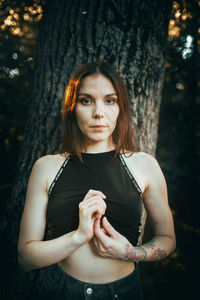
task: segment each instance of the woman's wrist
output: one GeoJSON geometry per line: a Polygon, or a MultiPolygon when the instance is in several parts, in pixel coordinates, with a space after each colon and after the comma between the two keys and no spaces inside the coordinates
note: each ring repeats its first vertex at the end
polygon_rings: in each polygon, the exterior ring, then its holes
{"type": "Polygon", "coordinates": [[[141,262],[146,260],[147,256],[147,251],[143,246],[137,247],[132,246],[129,242],[125,247],[126,251],[125,256],[128,261],[137,262],[141,262]]]}
{"type": "Polygon", "coordinates": [[[126,250],[125,254],[125,258],[130,261],[136,262],[153,261],[157,261],[162,259],[169,255],[171,252],[168,248],[170,247],[168,242],[170,241],[168,239],[165,243],[166,238],[164,237],[160,239],[159,243],[158,240],[156,244],[155,239],[153,239],[147,243],[144,244],[138,247],[133,247],[130,243],[126,244],[125,248],[126,250]]]}
{"type": "Polygon", "coordinates": [[[81,246],[87,242],[87,241],[86,237],[77,230],[76,229],[73,233],[73,239],[74,243],[78,246],[81,246]]]}

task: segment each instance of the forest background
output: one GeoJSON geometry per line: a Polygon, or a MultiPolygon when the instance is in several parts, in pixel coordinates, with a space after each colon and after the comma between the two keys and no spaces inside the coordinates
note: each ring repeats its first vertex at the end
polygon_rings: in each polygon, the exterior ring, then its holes
{"type": "MultiPolygon", "coordinates": [[[[168,32],[168,39],[166,45],[166,53],[165,76],[159,120],[159,127],[156,156],[167,181],[169,202],[173,213],[177,238],[177,247],[174,253],[162,261],[154,263],[143,263],[141,267],[141,275],[144,287],[145,295],[150,295],[150,299],[185,299],[196,295],[198,284],[198,269],[200,228],[198,187],[200,186],[199,165],[200,150],[199,146],[200,134],[200,123],[198,116],[200,101],[199,95],[200,81],[198,76],[199,66],[199,50],[200,42],[199,35],[198,10],[200,2],[193,0],[173,1],[168,32]]],[[[1,69],[0,78],[1,82],[0,91],[0,164],[1,168],[0,189],[0,218],[5,214],[7,202],[11,194],[13,184],[17,170],[16,167],[23,139],[27,113],[29,106],[32,92],[36,50],[39,25],[42,18],[44,1],[39,0],[21,1],[10,1],[0,0],[0,8],[1,46],[0,55],[1,69]]],[[[1,268],[6,267],[6,236],[0,236],[3,246],[0,250],[1,254],[1,268]]]]}

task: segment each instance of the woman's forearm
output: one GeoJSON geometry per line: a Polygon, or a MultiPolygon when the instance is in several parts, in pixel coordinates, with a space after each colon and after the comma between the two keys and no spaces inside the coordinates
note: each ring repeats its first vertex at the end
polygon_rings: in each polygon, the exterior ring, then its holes
{"type": "Polygon", "coordinates": [[[175,248],[175,241],[172,237],[166,236],[156,236],[155,238],[148,242],[138,247],[134,247],[129,243],[126,244],[125,248],[125,259],[129,261],[138,262],[158,261],[168,256],[175,248]]]}
{"type": "Polygon", "coordinates": [[[22,249],[18,249],[18,260],[20,265],[24,270],[29,271],[39,268],[45,267],[56,263],[64,259],[70,255],[73,251],[77,249],[84,244],[85,241],[81,240],[76,230],[71,232],[54,239],[46,241],[32,241],[26,244],[22,249]]]}

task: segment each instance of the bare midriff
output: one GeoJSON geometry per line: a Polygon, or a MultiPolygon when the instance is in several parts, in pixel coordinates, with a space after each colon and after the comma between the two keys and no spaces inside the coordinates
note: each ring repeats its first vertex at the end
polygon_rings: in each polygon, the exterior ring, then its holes
{"type": "Polygon", "coordinates": [[[58,265],[68,274],[74,278],[84,282],[95,283],[99,284],[111,282],[125,277],[131,273],[135,269],[135,265],[134,263],[121,260],[117,259],[108,258],[104,258],[99,255],[92,241],[85,244],[75,251],[67,258],[59,262],[58,265]]]}

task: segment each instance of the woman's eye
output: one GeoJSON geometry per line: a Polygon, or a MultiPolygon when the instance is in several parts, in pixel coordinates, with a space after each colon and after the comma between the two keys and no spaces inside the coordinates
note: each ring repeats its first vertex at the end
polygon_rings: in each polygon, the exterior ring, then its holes
{"type": "Polygon", "coordinates": [[[109,104],[112,104],[118,101],[112,98],[110,98],[105,101],[109,104]]]}
{"type": "Polygon", "coordinates": [[[85,104],[86,104],[86,105],[91,103],[91,100],[86,98],[83,98],[79,100],[81,102],[79,103],[85,104]]]}

